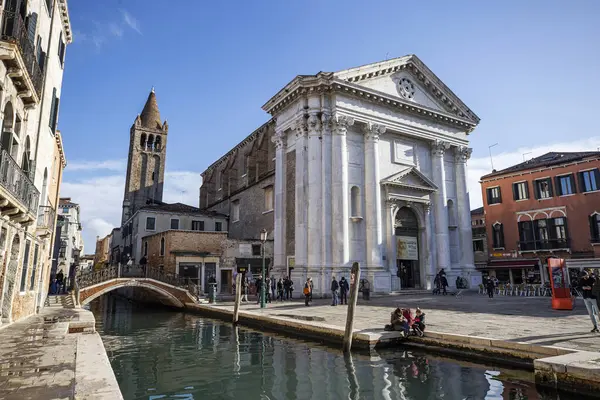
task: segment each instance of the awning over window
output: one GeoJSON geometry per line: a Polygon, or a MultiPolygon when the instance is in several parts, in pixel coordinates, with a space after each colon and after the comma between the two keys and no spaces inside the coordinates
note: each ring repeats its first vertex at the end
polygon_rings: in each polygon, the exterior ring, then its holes
{"type": "Polygon", "coordinates": [[[539,268],[539,259],[513,259],[511,260],[492,260],[488,262],[487,266],[483,267],[484,268],[539,268]]]}

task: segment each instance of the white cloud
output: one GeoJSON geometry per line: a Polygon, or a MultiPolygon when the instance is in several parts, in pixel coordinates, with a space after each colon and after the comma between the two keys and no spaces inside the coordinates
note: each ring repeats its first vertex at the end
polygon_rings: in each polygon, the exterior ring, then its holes
{"type": "MultiPolygon", "coordinates": [[[[111,170],[114,174],[83,179],[71,178],[66,178],[61,185],[61,197],[71,197],[72,201],[80,205],[84,242],[84,252],[88,254],[94,253],[96,236],[103,237],[110,233],[113,228],[120,226],[125,180],[125,164],[123,160],[109,160],[97,162],[82,162],[70,164],[71,171],[111,170]]],[[[163,198],[164,202],[179,202],[198,207],[198,192],[201,182],[200,174],[196,172],[184,171],[166,171],[163,198]]]]}
{"type": "Polygon", "coordinates": [[[116,23],[112,22],[113,23],[109,23],[108,27],[110,32],[113,36],[120,37],[123,35],[123,28],[116,23]]]}
{"type": "Polygon", "coordinates": [[[67,166],[67,171],[71,172],[74,171],[84,171],[103,170],[120,171],[124,171],[126,167],[126,160],[106,160],[104,161],[77,161],[69,162],[67,166]]]}
{"type": "MultiPolygon", "coordinates": [[[[522,162],[524,153],[526,160],[532,158],[540,156],[550,151],[561,152],[592,151],[597,151],[600,146],[600,136],[580,140],[541,145],[531,148],[521,147],[511,151],[498,154],[492,153],[494,168],[500,170],[522,162]]],[[[491,164],[489,156],[488,157],[472,158],[468,163],[468,187],[470,195],[470,201],[471,209],[483,206],[482,199],[481,188],[479,180],[482,176],[491,172],[491,164]]]]}
{"type": "Polygon", "coordinates": [[[120,10],[125,24],[135,31],[140,34],[142,34],[140,27],[139,21],[131,15],[131,14],[124,10],[120,10]]]}

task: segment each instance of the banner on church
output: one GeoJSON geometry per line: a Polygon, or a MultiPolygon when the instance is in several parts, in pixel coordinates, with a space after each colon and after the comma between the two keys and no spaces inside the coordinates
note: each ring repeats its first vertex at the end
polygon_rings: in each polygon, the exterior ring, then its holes
{"type": "Polygon", "coordinates": [[[404,260],[419,260],[417,237],[397,236],[397,259],[404,260]]]}

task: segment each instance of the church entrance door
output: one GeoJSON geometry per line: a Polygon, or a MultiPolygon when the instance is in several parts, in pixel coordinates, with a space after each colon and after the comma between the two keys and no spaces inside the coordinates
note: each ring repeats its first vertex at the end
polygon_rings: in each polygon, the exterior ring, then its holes
{"type": "Polygon", "coordinates": [[[400,279],[401,288],[417,288],[421,287],[421,281],[419,253],[419,239],[418,241],[419,227],[417,217],[412,210],[406,207],[403,207],[398,210],[395,220],[395,231],[397,251],[396,263],[397,269],[397,275],[400,279]]]}

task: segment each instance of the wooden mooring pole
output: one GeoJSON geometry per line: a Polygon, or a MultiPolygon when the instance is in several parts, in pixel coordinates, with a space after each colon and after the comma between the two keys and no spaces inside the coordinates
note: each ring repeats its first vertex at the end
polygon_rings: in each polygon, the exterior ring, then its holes
{"type": "Polygon", "coordinates": [[[360,268],[358,262],[354,262],[351,270],[350,283],[350,298],[348,303],[348,307],[346,324],[344,337],[343,342],[343,350],[345,353],[350,351],[352,342],[353,329],[355,310],[357,302],[358,296],[358,288],[360,280],[360,268]]]}
{"type": "Polygon", "coordinates": [[[236,284],[235,301],[233,317],[233,323],[234,325],[238,323],[238,317],[242,294],[242,276],[243,274],[238,272],[236,276],[236,284]]]}

